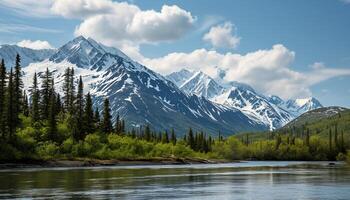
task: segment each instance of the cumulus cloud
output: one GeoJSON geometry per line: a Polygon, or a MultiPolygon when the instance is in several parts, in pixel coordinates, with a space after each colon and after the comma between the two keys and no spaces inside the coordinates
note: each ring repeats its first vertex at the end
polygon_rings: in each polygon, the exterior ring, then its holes
{"type": "Polygon", "coordinates": [[[57,15],[60,15],[66,18],[72,18],[82,20],[81,24],[75,29],[75,35],[82,35],[88,37],[92,37],[103,43],[119,47],[127,45],[137,47],[137,45],[144,43],[153,43],[176,40],[184,35],[193,28],[195,20],[191,13],[175,5],[171,6],[163,5],[160,11],[150,10],[141,10],[138,6],[130,4],[126,2],[114,2],[110,0],[76,0],[73,5],[70,0],[55,0],[50,10],[57,15]]]}
{"type": "Polygon", "coordinates": [[[75,33],[76,36],[82,35],[86,37],[91,37],[105,44],[122,48],[128,46],[128,49],[133,48],[139,48],[139,45],[145,43],[155,43],[167,41],[172,41],[178,39],[183,36],[193,28],[196,18],[189,12],[175,5],[163,5],[160,11],[152,10],[141,10],[138,6],[125,2],[118,2],[110,0],[75,0],[73,4],[71,0],[20,0],[16,1],[8,0],[1,0],[0,6],[9,8],[23,14],[25,13],[29,15],[45,17],[46,16],[60,16],[65,18],[82,20],[76,28],[75,33]]]}
{"type": "Polygon", "coordinates": [[[231,22],[226,22],[223,24],[211,27],[208,33],[207,33],[203,36],[203,40],[209,42],[213,47],[218,48],[236,48],[240,42],[240,38],[234,35],[233,30],[234,32],[234,26],[231,22]]]}
{"type": "Polygon", "coordinates": [[[249,84],[258,91],[264,94],[271,94],[278,95],[286,99],[291,98],[306,97],[311,95],[310,87],[325,80],[339,76],[350,75],[350,69],[337,69],[324,67],[311,70],[307,72],[300,72],[296,71],[291,68],[295,58],[295,52],[291,51],[281,44],[277,44],[270,49],[266,49],[260,50],[243,55],[230,53],[222,54],[212,50],[198,49],[189,53],[172,53],[162,57],[153,59],[143,58],[142,63],[161,73],[166,74],[185,68],[195,70],[200,70],[215,78],[219,76],[218,72],[222,70],[226,72],[224,78],[225,81],[237,81],[249,84]]]}
{"type": "Polygon", "coordinates": [[[24,47],[38,50],[43,49],[54,49],[54,48],[49,42],[45,41],[38,40],[34,41],[28,40],[23,40],[17,43],[17,45],[21,47],[24,47]]]}

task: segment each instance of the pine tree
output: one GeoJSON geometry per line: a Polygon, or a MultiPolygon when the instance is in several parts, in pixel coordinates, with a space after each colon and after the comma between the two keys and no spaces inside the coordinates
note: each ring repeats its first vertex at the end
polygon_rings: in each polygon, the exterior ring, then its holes
{"type": "Polygon", "coordinates": [[[88,93],[85,98],[85,102],[84,115],[84,121],[85,125],[84,125],[86,133],[88,133],[89,134],[94,132],[95,128],[95,124],[94,113],[93,108],[92,101],[90,93],[88,93]]]}
{"type": "Polygon", "coordinates": [[[145,134],[144,138],[146,141],[150,141],[151,139],[151,133],[149,124],[147,124],[145,128],[145,134]]]}
{"type": "Polygon", "coordinates": [[[16,129],[17,124],[17,120],[18,116],[16,116],[16,114],[15,110],[16,110],[14,102],[14,81],[13,83],[14,75],[12,69],[12,67],[10,71],[9,77],[6,95],[6,114],[5,112],[6,120],[6,129],[8,132],[8,137],[11,141],[12,140],[16,129]]]}
{"type": "Polygon", "coordinates": [[[64,95],[63,97],[64,103],[64,107],[66,111],[72,114],[73,112],[74,114],[74,103],[75,95],[74,76],[74,72],[73,68],[67,68],[65,71],[64,76],[63,91],[64,95]]]}
{"type": "Polygon", "coordinates": [[[113,128],[112,124],[111,119],[112,118],[110,112],[109,101],[107,97],[104,101],[103,119],[102,122],[101,127],[102,125],[102,132],[106,134],[108,134],[112,132],[113,128]]]}
{"type": "Polygon", "coordinates": [[[2,58],[0,65],[0,135],[2,138],[5,137],[6,123],[5,115],[6,111],[5,107],[6,89],[6,69],[5,64],[3,59],[2,58]]]}
{"type": "Polygon", "coordinates": [[[70,92],[69,96],[70,100],[69,101],[69,108],[68,108],[70,113],[74,113],[75,112],[74,107],[75,109],[74,105],[75,99],[75,93],[74,76],[74,71],[73,67],[70,71],[69,78],[69,94],[70,92]]]}
{"type": "Polygon", "coordinates": [[[68,111],[70,104],[70,98],[71,100],[70,95],[70,68],[66,68],[64,75],[63,92],[64,94],[63,98],[64,102],[64,107],[66,111],[68,111]]]}
{"type": "Polygon", "coordinates": [[[56,96],[56,107],[55,105],[56,109],[56,115],[58,115],[61,111],[62,113],[63,106],[62,105],[61,98],[59,93],[57,93],[56,96]]]}
{"type": "Polygon", "coordinates": [[[13,80],[14,88],[14,115],[17,116],[13,119],[15,119],[15,123],[19,123],[18,113],[19,114],[20,114],[22,110],[22,93],[23,95],[22,87],[23,89],[22,73],[20,63],[21,62],[20,55],[18,54],[16,55],[15,68],[13,80]]]}
{"type": "Polygon", "coordinates": [[[37,79],[37,75],[35,72],[33,79],[33,85],[30,89],[31,95],[31,112],[30,110],[31,117],[33,121],[34,122],[38,122],[40,118],[39,101],[40,101],[38,85],[37,79]]]}
{"type": "Polygon", "coordinates": [[[51,85],[50,93],[51,93],[50,97],[48,113],[48,139],[54,142],[57,142],[58,140],[57,129],[56,112],[56,101],[54,87],[55,86],[51,85]]]}
{"type": "Polygon", "coordinates": [[[75,137],[74,137],[78,142],[78,140],[82,140],[85,138],[84,121],[84,104],[83,85],[82,78],[80,75],[79,81],[77,94],[75,104],[76,104],[75,109],[76,113],[75,111],[74,117],[76,118],[75,121],[76,125],[74,127],[76,128],[75,133],[75,137]]]}
{"type": "Polygon", "coordinates": [[[22,111],[23,115],[27,117],[29,116],[29,111],[28,98],[25,91],[23,93],[23,104],[22,108],[23,106],[22,111]]]}
{"type": "Polygon", "coordinates": [[[308,127],[306,133],[305,145],[308,147],[310,146],[310,131],[308,127]]]}
{"type": "Polygon", "coordinates": [[[171,130],[171,139],[170,139],[172,144],[175,145],[176,145],[177,139],[176,140],[176,135],[173,127],[171,130]]]}
{"type": "Polygon", "coordinates": [[[115,126],[115,130],[116,134],[120,134],[121,132],[121,124],[119,114],[118,114],[116,119],[115,126]]]}
{"type": "Polygon", "coordinates": [[[95,127],[96,129],[100,129],[101,127],[100,126],[101,118],[100,120],[100,115],[98,107],[97,106],[94,112],[94,119],[95,127]]]}
{"type": "Polygon", "coordinates": [[[40,92],[42,97],[41,106],[40,104],[41,110],[41,118],[45,120],[47,120],[49,117],[49,109],[51,97],[52,90],[51,92],[52,86],[52,75],[48,68],[47,68],[44,76],[42,82],[41,90],[40,92]]]}
{"type": "Polygon", "coordinates": [[[187,143],[193,150],[195,147],[195,140],[192,129],[190,128],[188,134],[187,139],[187,143]]]}
{"type": "Polygon", "coordinates": [[[169,139],[168,134],[166,131],[162,134],[162,138],[161,142],[164,143],[169,143],[169,139]]]}

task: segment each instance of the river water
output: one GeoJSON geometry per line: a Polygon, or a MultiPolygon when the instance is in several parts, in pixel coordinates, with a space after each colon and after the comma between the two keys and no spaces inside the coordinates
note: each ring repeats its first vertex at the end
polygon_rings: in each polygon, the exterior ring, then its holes
{"type": "Polygon", "coordinates": [[[43,168],[0,170],[0,199],[6,199],[10,198],[29,199],[110,199],[217,199],[270,199],[282,200],[297,199],[339,199],[350,200],[350,168],[339,162],[334,167],[325,162],[255,162],[219,164],[173,165],[122,166],[81,168],[43,168]]]}

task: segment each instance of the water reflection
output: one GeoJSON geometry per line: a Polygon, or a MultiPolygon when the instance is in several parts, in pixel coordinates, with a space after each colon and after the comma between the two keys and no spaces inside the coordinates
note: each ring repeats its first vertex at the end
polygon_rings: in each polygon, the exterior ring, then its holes
{"type": "Polygon", "coordinates": [[[331,167],[324,163],[286,162],[248,162],[242,163],[212,165],[170,166],[147,166],[94,168],[40,169],[10,170],[0,170],[0,198],[48,198],[57,199],[61,198],[84,199],[318,199],[348,199],[350,195],[350,170],[342,165],[331,167]]]}

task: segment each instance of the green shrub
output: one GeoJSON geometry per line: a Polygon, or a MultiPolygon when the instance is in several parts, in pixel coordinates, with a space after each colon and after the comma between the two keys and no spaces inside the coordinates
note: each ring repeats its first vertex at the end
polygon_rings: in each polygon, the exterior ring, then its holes
{"type": "Polygon", "coordinates": [[[72,138],[69,138],[64,141],[63,142],[61,145],[61,152],[65,154],[70,154],[72,153],[73,145],[74,147],[74,142],[72,138]]]}
{"type": "Polygon", "coordinates": [[[82,157],[87,155],[87,154],[84,143],[83,141],[79,141],[78,143],[73,145],[72,150],[72,155],[76,157],[82,157]]]}
{"type": "Polygon", "coordinates": [[[38,145],[36,149],[36,152],[40,158],[45,159],[49,159],[58,158],[55,156],[57,156],[59,152],[59,147],[55,144],[57,143],[48,142],[44,142],[38,145]]]}

